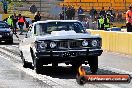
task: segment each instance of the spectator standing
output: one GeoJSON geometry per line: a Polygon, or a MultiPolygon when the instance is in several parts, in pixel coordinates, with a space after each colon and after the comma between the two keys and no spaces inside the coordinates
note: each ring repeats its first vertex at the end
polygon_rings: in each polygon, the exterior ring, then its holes
{"type": "Polygon", "coordinates": [[[68,9],[66,11],[67,20],[71,20],[72,18],[71,11],[71,7],[68,7],[68,9]]]}
{"type": "Polygon", "coordinates": [[[101,16],[98,21],[99,22],[98,27],[98,29],[103,30],[104,30],[104,20],[103,16],[101,16]]]}
{"type": "Polygon", "coordinates": [[[64,13],[64,19],[65,21],[66,17],[67,5],[66,7],[63,3],[62,9],[62,13],[64,13]]]}
{"type": "Polygon", "coordinates": [[[101,15],[99,16],[105,16],[106,14],[106,10],[105,12],[104,7],[102,7],[102,9],[99,14],[101,15]]]}
{"type": "Polygon", "coordinates": [[[97,14],[96,8],[95,10],[93,6],[92,9],[90,11],[90,13],[89,13],[92,18],[93,20],[97,14]]]}
{"type": "Polygon", "coordinates": [[[11,29],[13,29],[13,19],[12,18],[14,17],[10,16],[9,16],[7,20],[7,22],[11,29]]]}
{"type": "Polygon", "coordinates": [[[34,5],[36,4],[32,4],[29,9],[30,12],[34,14],[36,11],[37,13],[37,7],[34,5]]]}
{"type": "Polygon", "coordinates": [[[64,12],[63,11],[58,15],[60,16],[60,20],[64,20],[64,12]]]}
{"type": "Polygon", "coordinates": [[[74,7],[72,5],[71,7],[71,14],[73,21],[75,18],[75,14],[76,12],[74,7]]]}
{"type": "Polygon", "coordinates": [[[79,22],[80,21],[84,20],[82,19],[84,14],[83,15],[84,11],[81,6],[80,6],[77,11],[78,15],[79,22]]]}
{"type": "Polygon", "coordinates": [[[123,13],[121,11],[117,11],[117,21],[121,22],[122,20],[123,13]]]}
{"type": "Polygon", "coordinates": [[[110,21],[108,17],[108,16],[107,14],[104,18],[104,27],[107,32],[107,29],[110,28],[110,21]]]}
{"type": "Polygon", "coordinates": [[[38,10],[35,14],[34,18],[35,22],[42,20],[41,19],[40,12],[38,10]]]}
{"type": "Polygon", "coordinates": [[[127,32],[132,32],[132,4],[131,6],[130,4],[129,9],[126,13],[126,20],[127,32]]]}
{"type": "Polygon", "coordinates": [[[18,34],[16,32],[17,28],[17,24],[18,18],[16,15],[16,13],[14,13],[13,17],[12,15],[13,23],[13,34],[18,34]]]}
{"type": "Polygon", "coordinates": [[[5,0],[2,1],[4,13],[7,14],[8,6],[8,2],[5,0]]]}
{"type": "Polygon", "coordinates": [[[116,14],[116,10],[115,12],[114,8],[112,8],[112,14],[115,18],[116,14]]]}
{"type": "Polygon", "coordinates": [[[20,14],[18,16],[18,23],[20,31],[20,34],[18,35],[23,35],[23,28],[25,21],[26,23],[25,17],[20,14]]]}
{"type": "Polygon", "coordinates": [[[84,12],[84,11],[81,6],[79,7],[77,13],[78,11],[78,15],[81,14],[85,13],[84,12]]]}
{"type": "Polygon", "coordinates": [[[116,10],[115,12],[114,8],[111,9],[112,13],[112,16],[111,19],[113,23],[115,20],[116,14],[116,10]]]}
{"type": "Polygon", "coordinates": [[[112,10],[110,6],[106,12],[106,14],[112,15],[110,14],[112,14],[112,10]]]}

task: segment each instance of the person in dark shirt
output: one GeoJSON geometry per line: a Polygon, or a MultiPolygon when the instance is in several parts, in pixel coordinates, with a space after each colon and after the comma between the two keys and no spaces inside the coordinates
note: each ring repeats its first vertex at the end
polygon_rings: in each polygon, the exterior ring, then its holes
{"type": "Polygon", "coordinates": [[[73,21],[75,17],[75,12],[76,12],[74,7],[72,5],[71,8],[71,14],[73,21]]]}
{"type": "Polygon", "coordinates": [[[18,35],[23,35],[23,27],[26,22],[25,17],[20,14],[18,16],[18,23],[20,31],[20,34],[18,35]]]}
{"type": "Polygon", "coordinates": [[[62,8],[62,12],[64,16],[63,20],[64,19],[65,21],[66,17],[66,12],[68,8],[68,7],[63,4],[62,8]]]}
{"type": "Polygon", "coordinates": [[[97,14],[96,8],[95,10],[93,6],[92,9],[90,11],[90,13],[89,13],[93,20],[94,18],[95,20],[95,17],[97,14]]]}
{"type": "Polygon", "coordinates": [[[67,20],[71,20],[72,19],[71,12],[71,7],[68,7],[68,9],[66,11],[67,20]]]}
{"type": "Polygon", "coordinates": [[[12,15],[13,23],[13,34],[18,34],[16,32],[17,26],[18,16],[17,18],[16,13],[14,13],[13,17],[12,15]]]}
{"type": "Polygon", "coordinates": [[[60,20],[64,20],[64,12],[63,11],[58,15],[60,16],[60,20]]]}
{"type": "Polygon", "coordinates": [[[112,10],[110,6],[107,11],[107,14],[112,15],[112,10]]]}
{"type": "Polygon", "coordinates": [[[81,14],[85,13],[84,12],[84,11],[81,6],[79,7],[77,13],[78,11],[78,15],[81,14]]]}
{"type": "Polygon", "coordinates": [[[106,14],[106,10],[105,12],[104,7],[102,7],[102,10],[100,12],[100,16],[105,16],[106,14]]]}
{"type": "Polygon", "coordinates": [[[38,10],[35,14],[34,21],[36,22],[41,20],[40,12],[38,10]]]}

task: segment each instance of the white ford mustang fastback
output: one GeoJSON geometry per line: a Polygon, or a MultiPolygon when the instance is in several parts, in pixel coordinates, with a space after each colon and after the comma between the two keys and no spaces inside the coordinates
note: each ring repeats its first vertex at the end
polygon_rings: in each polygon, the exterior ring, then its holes
{"type": "Polygon", "coordinates": [[[43,66],[43,65],[52,64],[52,66],[58,66],[58,63],[62,63],[71,64],[74,70],[78,68],[81,64],[85,63],[86,64],[88,63],[90,66],[91,73],[96,73],[98,69],[98,56],[100,56],[101,55],[103,51],[101,48],[101,42],[102,40],[100,36],[96,35],[92,35],[85,30],[83,26],[79,21],[73,20],[48,20],[46,21],[40,21],[33,23],[33,25],[29,27],[29,31],[27,33],[25,37],[20,43],[19,47],[23,63],[23,67],[27,67],[30,65],[32,65],[37,73],[41,73],[43,66]]]}

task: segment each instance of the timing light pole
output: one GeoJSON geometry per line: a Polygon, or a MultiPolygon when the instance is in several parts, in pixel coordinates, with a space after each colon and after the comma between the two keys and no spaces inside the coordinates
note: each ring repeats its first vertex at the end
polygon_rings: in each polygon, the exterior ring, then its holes
{"type": "Polygon", "coordinates": [[[126,5],[126,0],[124,0],[125,4],[125,12],[127,10],[126,5]]]}
{"type": "Polygon", "coordinates": [[[41,11],[41,0],[40,1],[40,13],[41,11]]]}

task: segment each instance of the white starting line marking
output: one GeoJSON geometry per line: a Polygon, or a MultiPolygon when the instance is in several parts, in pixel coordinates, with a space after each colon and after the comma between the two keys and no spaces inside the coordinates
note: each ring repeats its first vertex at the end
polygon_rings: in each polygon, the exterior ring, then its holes
{"type": "Polygon", "coordinates": [[[100,67],[99,65],[99,68],[109,70],[115,72],[122,73],[120,74],[124,73],[122,74],[128,74],[132,76],[132,72],[124,70],[119,69],[106,66],[101,65],[100,67]]]}
{"type": "Polygon", "coordinates": [[[102,84],[110,88],[122,88],[111,84],[102,84]]]}

